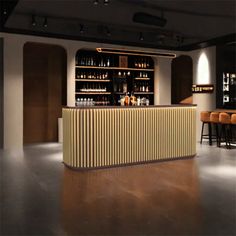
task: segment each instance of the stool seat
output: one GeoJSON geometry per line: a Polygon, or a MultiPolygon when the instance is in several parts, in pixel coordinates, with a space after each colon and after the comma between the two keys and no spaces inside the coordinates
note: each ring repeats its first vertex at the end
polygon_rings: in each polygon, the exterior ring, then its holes
{"type": "Polygon", "coordinates": [[[213,123],[219,123],[219,114],[221,113],[217,112],[211,112],[210,115],[210,122],[213,123]]]}
{"type": "Polygon", "coordinates": [[[221,112],[219,116],[219,122],[223,124],[231,124],[231,118],[229,114],[224,112],[221,112]]]}
{"type": "Polygon", "coordinates": [[[202,111],[200,114],[200,120],[203,122],[210,122],[210,115],[211,113],[207,111],[202,111]]]}
{"type": "Polygon", "coordinates": [[[231,117],[231,124],[236,125],[236,114],[232,114],[231,117]]]}

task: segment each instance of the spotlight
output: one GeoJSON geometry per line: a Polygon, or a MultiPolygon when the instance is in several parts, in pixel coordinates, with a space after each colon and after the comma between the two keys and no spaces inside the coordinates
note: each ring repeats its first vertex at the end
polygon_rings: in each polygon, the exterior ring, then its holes
{"type": "Polygon", "coordinates": [[[94,5],[98,5],[99,1],[98,0],[94,0],[93,3],[94,5]]]}
{"type": "Polygon", "coordinates": [[[7,15],[7,10],[5,8],[3,11],[3,15],[7,15]]]}
{"type": "Polygon", "coordinates": [[[104,5],[108,5],[109,4],[109,0],[104,0],[104,5]]]}
{"type": "Polygon", "coordinates": [[[82,24],[80,24],[80,29],[79,31],[82,35],[84,32],[84,25],[82,24]]]}
{"type": "Polygon", "coordinates": [[[36,16],[32,15],[32,19],[31,24],[32,26],[36,26],[36,22],[35,17],[36,16]]]}
{"type": "Polygon", "coordinates": [[[179,45],[183,44],[184,40],[184,37],[179,35],[177,35],[176,38],[177,42],[179,45]]]}
{"type": "Polygon", "coordinates": [[[46,16],[44,19],[43,27],[44,25],[45,28],[48,27],[48,21],[46,16]]]}
{"type": "Polygon", "coordinates": [[[111,33],[109,29],[107,27],[106,30],[106,34],[109,38],[111,35],[111,33]]]}
{"type": "Polygon", "coordinates": [[[143,33],[141,31],[139,35],[139,40],[142,41],[144,40],[143,33]]]}

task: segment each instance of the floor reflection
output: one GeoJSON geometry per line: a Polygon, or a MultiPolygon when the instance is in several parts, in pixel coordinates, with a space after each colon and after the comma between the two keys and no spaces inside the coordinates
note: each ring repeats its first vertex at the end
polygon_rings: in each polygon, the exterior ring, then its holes
{"type": "Polygon", "coordinates": [[[105,235],[185,235],[194,235],[201,234],[202,222],[202,209],[200,199],[198,177],[198,171],[194,158],[190,160],[158,163],[154,164],[88,171],[77,172],[64,167],[62,199],[62,222],[64,229],[68,234],[105,235]]]}

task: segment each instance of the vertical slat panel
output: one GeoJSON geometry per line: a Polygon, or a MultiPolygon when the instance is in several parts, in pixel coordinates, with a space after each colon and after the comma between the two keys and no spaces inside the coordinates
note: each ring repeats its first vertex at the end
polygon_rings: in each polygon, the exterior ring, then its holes
{"type": "Polygon", "coordinates": [[[63,160],[67,165],[84,168],[93,167],[98,167],[147,161],[194,155],[196,152],[196,108],[192,107],[159,107],[155,108],[135,108],[129,109],[125,108],[113,109],[71,109],[67,108],[63,109],[63,160]]]}

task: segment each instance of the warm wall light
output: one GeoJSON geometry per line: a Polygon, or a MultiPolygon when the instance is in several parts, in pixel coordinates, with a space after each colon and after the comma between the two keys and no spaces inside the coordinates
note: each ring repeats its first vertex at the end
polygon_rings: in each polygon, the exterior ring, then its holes
{"type": "Polygon", "coordinates": [[[173,53],[155,52],[151,52],[136,50],[117,49],[115,48],[96,48],[97,51],[101,53],[106,53],[119,54],[134,55],[149,56],[160,57],[171,58],[175,58],[176,56],[177,55],[173,53]]]}
{"type": "Polygon", "coordinates": [[[200,56],[198,61],[197,74],[197,84],[209,84],[210,82],[210,78],[209,63],[208,59],[205,53],[203,52],[200,56]]]}

